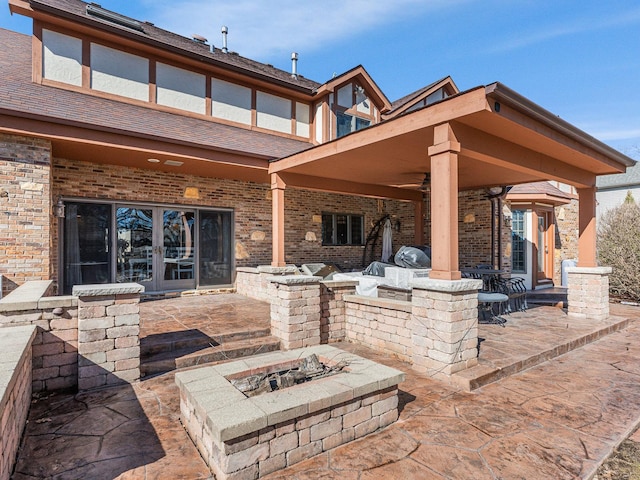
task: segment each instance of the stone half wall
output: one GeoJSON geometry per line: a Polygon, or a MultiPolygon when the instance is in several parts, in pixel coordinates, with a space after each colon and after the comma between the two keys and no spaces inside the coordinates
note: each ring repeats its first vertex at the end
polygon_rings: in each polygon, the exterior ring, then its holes
{"type": "Polygon", "coordinates": [[[51,147],[48,141],[28,137],[0,134],[0,169],[2,176],[0,187],[0,272],[3,277],[2,287],[4,296],[26,281],[37,280],[47,280],[51,278],[52,267],[56,260],[55,250],[51,244],[51,226],[56,222],[51,213],[51,147]]]}
{"type": "Polygon", "coordinates": [[[21,438],[26,422],[31,400],[31,387],[32,365],[31,342],[35,334],[35,326],[23,326],[21,327],[8,327],[0,329],[0,350],[2,354],[0,358],[0,479],[9,479],[13,469],[21,438]]]}

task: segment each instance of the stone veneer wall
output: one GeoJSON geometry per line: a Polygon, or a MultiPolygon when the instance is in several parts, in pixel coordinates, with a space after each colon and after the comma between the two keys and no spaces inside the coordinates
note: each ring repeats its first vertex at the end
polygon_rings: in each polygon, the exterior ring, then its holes
{"type": "Polygon", "coordinates": [[[258,300],[268,302],[270,301],[268,289],[270,283],[269,278],[273,276],[284,275],[294,275],[299,273],[298,268],[294,266],[288,267],[280,267],[261,266],[257,267],[241,267],[237,269],[236,274],[235,288],[237,293],[258,300]]]}
{"type": "Polygon", "coordinates": [[[579,201],[575,199],[568,204],[555,207],[554,212],[556,223],[556,232],[554,258],[554,268],[553,279],[554,285],[561,286],[561,265],[563,260],[578,259],[578,243],[579,239],[578,230],[579,208],[579,201]]]}
{"type": "Polygon", "coordinates": [[[8,480],[13,470],[23,430],[25,426],[31,401],[32,352],[31,342],[35,335],[36,326],[24,326],[20,327],[0,327],[0,479],[8,480]]]}
{"type": "Polygon", "coordinates": [[[580,318],[587,318],[601,320],[608,318],[609,314],[609,276],[612,271],[612,267],[567,267],[568,283],[568,315],[580,318]]]}
{"type": "Polygon", "coordinates": [[[0,134],[0,169],[2,176],[1,191],[6,193],[7,197],[0,197],[0,275],[5,276],[2,284],[3,296],[25,282],[33,280],[49,280],[52,275],[52,267],[56,261],[55,249],[51,244],[51,230],[56,218],[52,217],[51,184],[51,147],[48,141],[28,137],[0,134]]]}
{"type": "Polygon", "coordinates": [[[345,302],[344,297],[355,293],[355,288],[359,282],[339,281],[322,281],[320,284],[320,309],[321,313],[320,328],[320,341],[322,344],[344,341],[346,336],[346,325],[345,302]]]}
{"type": "Polygon", "coordinates": [[[280,339],[282,347],[287,350],[320,344],[320,321],[321,317],[320,306],[320,277],[297,275],[287,275],[276,277],[271,277],[268,290],[271,306],[271,334],[280,339]]]}
{"type": "Polygon", "coordinates": [[[80,391],[111,385],[134,382],[140,379],[139,300],[143,287],[134,283],[118,284],[75,286],[73,290],[74,296],[78,296],[78,387],[80,391]]]}
{"type": "Polygon", "coordinates": [[[403,361],[411,362],[412,354],[412,334],[411,317],[412,307],[411,302],[398,300],[367,297],[356,295],[346,295],[344,299],[345,313],[345,339],[395,356],[403,361]]]}
{"type": "Polygon", "coordinates": [[[73,388],[77,385],[77,340],[78,336],[77,325],[77,298],[69,296],[49,297],[43,296],[50,287],[52,281],[37,281],[24,284],[0,302],[0,326],[21,326],[32,325],[38,327],[32,343],[32,366],[33,370],[32,381],[32,391],[37,392],[73,388]]]}

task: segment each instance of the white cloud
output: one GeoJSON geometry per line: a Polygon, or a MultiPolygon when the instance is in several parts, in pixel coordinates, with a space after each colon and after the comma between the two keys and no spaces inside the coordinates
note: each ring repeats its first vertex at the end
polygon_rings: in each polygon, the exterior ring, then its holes
{"type": "Polygon", "coordinates": [[[218,0],[158,1],[144,0],[156,25],[187,36],[195,33],[206,36],[213,45],[220,47],[222,42],[220,28],[224,24],[229,28],[229,49],[247,57],[260,60],[277,55],[289,54],[293,51],[308,52],[328,46],[350,48],[357,43],[357,33],[374,28],[385,28],[385,24],[440,8],[450,8],[453,2],[445,0],[435,0],[428,2],[421,0],[396,0],[392,2],[363,0],[326,0],[322,2],[313,2],[297,0],[242,0],[228,1],[218,0]],[[339,42],[346,39],[353,40],[349,42],[339,42]]]}

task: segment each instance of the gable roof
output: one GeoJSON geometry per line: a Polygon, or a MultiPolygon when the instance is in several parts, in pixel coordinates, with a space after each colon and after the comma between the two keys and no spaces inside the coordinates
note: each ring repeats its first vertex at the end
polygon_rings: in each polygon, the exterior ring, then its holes
{"type": "Polygon", "coordinates": [[[101,18],[87,13],[87,3],[80,0],[10,0],[10,6],[12,11],[29,16],[36,17],[43,14],[53,16],[131,39],[150,46],[173,52],[252,77],[266,80],[310,95],[320,84],[301,75],[294,77],[289,72],[276,68],[271,65],[255,61],[234,53],[225,53],[220,49],[193,40],[157,27],[153,24],[126,17],[140,24],[141,31],[136,30],[101,18]]]}
{"type": "Polygon", "coordinates": [[[0,85],[0,131],[21,119],[37,120],[59,125],[74,126],[90,130],[117,133],[128,136],[145,138],[216,150],[267,159],[285,156],[309,148],[311,143],[218,123],[212,120],[196,118],[78,92],[31,82],[31,37],[0,28],[0,44],[4,46],[0,51],[0,70],[2,74],[0,85]]]}
{"type": "Polygon", "coordinates": [[[603,190],[627,187],[640,187],[640,163],[636,163],[635,165],[627,168],[626,173],[609,175],[603,176],[599,176],[596,181],[598,190],[602,191],[603,190]]]}
{"type": "Polygon", "coordinates": [[[546,181],[515,185],[509,191],[505,198],[509,201],[514,202],[520,201],[535,202],[543,202],[555,205],[567,204],[573,199],[578,199],[577,195],[564,192],[546,181]]]}
{"type": "Polygon", "coordinates": [[[320,96],[334,91],[336,87],[345,83],[349,80],[353,79],[365,84],[363,86],[374,102],[378,105],[381,112],[388,111],[391,107],[391,103],[366,70],[362,65],[359,65],[333,78],[327,82],[321,85],[316,89],[315,94],[320,96]]]}
{"type": "Polygon", "coordinates": [[[394,101],[391,105],[391,110],[384,115],[387,117],[392,117],[400,113],[419,101],[423,99],[440,88],[447,87],[448,85],[451,94],[455,94],[459,93],[459,89],[455,84],[451,76],[447,76],[415,91],[406,95],[401,98],[394,101]]]}

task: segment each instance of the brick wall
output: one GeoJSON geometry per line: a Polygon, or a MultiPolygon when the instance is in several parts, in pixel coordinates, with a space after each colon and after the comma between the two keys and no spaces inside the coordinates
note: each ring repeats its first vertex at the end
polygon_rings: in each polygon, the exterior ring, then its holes
{"type": "Polygon", "coordinates": [[[3,288],[3,296],[27,280],[46,280],[50,278],[55,256],[51,244],[50,226],[54,220],[51,214],[50,167],[51,149],[48,141],[28,137],[0,134],[0,218],[0,275],[4,275],[3,288]]]}
{"type": "Polygon", "coordinates": [[[459,192],[459,261],[461,267],[474,267],[479,264],[491,264],[491,205],[484,190],[459,192]]]}
{"type": "MultiPolygon", "coordinates": [[[[217,208],[234,208],[235,215],[236,266],[270,265],[272,252],[271,239],[271,193],[268,185],[176,174],[170,175],[160,172],[66,160],[55,158],[53,168],[54,196],[139,202],[148,202],[217,208]],[[186,186],[199,188],[200,199],[182,198],[186,186]]],[[[414,243],[413,203],[383,200],[293,189],[288,189],[285,194],[286,207],[285,226],[285,236],[286,262],[294,264],[324,262],[333,262],[346,269],[361,268],[363,246],[322,247],[321,223],[313,218],[325,212],[365,214],[365,238],[374,222],[386,213],[395,215],[394,221],[400,220],[401,232],[394,232],[394,247],[414,243]]],[[[379,259],[381,252],[382,234],[380,236],[374,258],[379,259]]]]}

